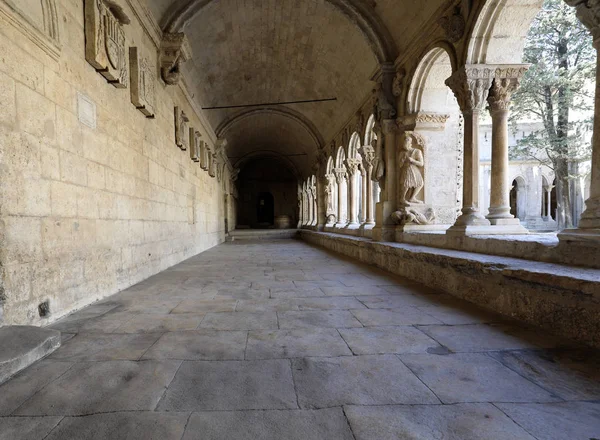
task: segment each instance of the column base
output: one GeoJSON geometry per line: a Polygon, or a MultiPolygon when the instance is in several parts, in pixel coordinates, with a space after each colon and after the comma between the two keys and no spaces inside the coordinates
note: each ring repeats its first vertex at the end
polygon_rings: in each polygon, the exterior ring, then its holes
{"type": "Polygon", "coordinates": [[[587,244],[595,246],[600,246],[600,228],[592,229],[584,229],[578,228],[576,229],[566,229],[559,233],[558,236],[560,242],[577,242],[583,244],[587,244]]]}
{"type": "Polygon", "coordinates": [[[467,212],[458,217],[454,225],[455,226],[490,226],[490,221],[484,217],[478,212],[467,212]]]}
{"type": "Polygon", "coordinates": [[[450,236],[488,235],[524,235],[529,234],[529,231],[520,224],[494,225],[454,225],[447,230],[446,234],[450,236]]]}
{"type": "Polygon", "coordinates": [[[390,225],[378,226],[376,225],[372,230],[372,241],[382,241],[393,242],[395,238],[395,226],[390,225]]]}
{"type": "Polygon", "coordinates": [[[345,227],[345,229],[349,229],[353,230],[355,229],[359,229],[361,225],[357,222],[355,223],[348,223],[345,227]]]}

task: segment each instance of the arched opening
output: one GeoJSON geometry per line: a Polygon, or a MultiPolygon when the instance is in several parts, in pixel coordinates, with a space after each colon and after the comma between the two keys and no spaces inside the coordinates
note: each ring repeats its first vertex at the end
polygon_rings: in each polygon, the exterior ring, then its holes
{"type": "MultiPolygon", "coordinates": [[[[364,145],[369,157],[364,157],[363,160],[370,160],[370,166],[374,167],[374,156],[377,139],[377,134],[375,131],[375,122],[376,124],[375,116],[371,115],[367,121],[364,139],[364,145]]],[[[379,183],[373,173],[372,169],[370,178],[371,180],[371,198],[367,197],[367,205],[366,222],[370,223],[374,222],[374,214],[375,206],[380,200],[380,195],[381,191],[379,183]],[[369,211],[371,211],[371,216],[369,216],[369,211]]]]}
{"type": "Polygon", "coordinates": [[[337,220],[338,187],[335,175],[335,165],[333,157],[330,156],[327,161],[326,172],[325,176],[326,180],[325,196],[326,214],[326,226],[330,227],[334,226],[337,220]]]}
{"type": "Polygon", "coordinates": [[[254,158],[245,163],[239,174],[237,181],[238,193],[237,220],[237,228],[269,228],[274,227],[276,217],[285,216],[289,217],[289,224],[296,224],[298,220],[297,205],[298,207],[297,190],[298,182],[293,172],[285,162],[275,157],[267,157],[263,156],[254,158]]]}
{"type": "Polygon", "coordinates": [[[348,203],[348,175],[345,163],[346,161],[346,154],[344,149],[341,145],[338,149],[336,156],[335,167],[334,173],[338,188],[337,195],[338,195],[337,212],[337,218],[335,226],[338,228],[343,228],[347,226],[348,203]]]}
{"type": "Polygon", "coordinates": [[[526,183],[523,178],[519,176],[513,180],[510,192],[510,211],[513,216],[520,219],[521,221],[525,220],[527,209],[526,187],[526,183]]]}
{"type": "Polygon", "coordinates": [[[408,125],[413,127],[413,147],[421,150],[424,160],[424,166],[421,170],[425,184],[417,198],[424,203],[427,208],[432,208],[435,213],[435,222],[441,224],[453,224],[462,198],[462,170],[463,120],[456,98],[444,81],[453,74],[454,54],[441,47],[435,47],[427,52],[422,58],[415,70],[408,93],[407,109],[408,113],[407,120],[408,125]]]}
{"type": "Polygon", "coordinates": [[[354,131],[351,137],[348,146],[347,156],[345,164],[347,169],[348,189],[348,222],[347,227],[352,228],[357,228],[360,224],[360,219],[361,205],[363,198],[362,192],[363,190],[361,170],[362,166],[362,157],[359,152],[361,145],[360,135],[354,131]]]}

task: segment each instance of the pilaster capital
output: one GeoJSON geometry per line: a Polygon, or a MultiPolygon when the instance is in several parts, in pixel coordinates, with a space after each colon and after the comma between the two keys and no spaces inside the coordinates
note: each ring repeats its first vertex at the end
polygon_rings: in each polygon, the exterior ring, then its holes
{"type": "Polygon", "coordinates": [[[482,65],[465,65],[452,74],[445,82],[445,83],[453,92],[458,102],[458,104],[463,114],[467,114],[482,111],[494,78],[495,70],[494,66],[482,65]]]}
{"type": "Polygon", "coordinates": [[[181,77],[181,64],[191,59],[192,55],[191,47],[184,33],[164,33],[160,50],[160,57],[161,75],[166,84],[171,85],[177,85],[181,77]]]}
{"type": "Polygon", "coordinates": [[[518,88],[522,78],[529,68],[529,65],[497,65],[494,74],[494,78],[488,98],[488,102],[490,106],[490,112],[493,113],[499,111],[508,111],[512,95],[518,88]]]}
{"type": "Polygon", "coordinates": [[[596,49],[600,50],[600,0],[564,0],[570,6],[576,8],[576,14],[579,20],[588,28],[592,35],[596,49]]]}

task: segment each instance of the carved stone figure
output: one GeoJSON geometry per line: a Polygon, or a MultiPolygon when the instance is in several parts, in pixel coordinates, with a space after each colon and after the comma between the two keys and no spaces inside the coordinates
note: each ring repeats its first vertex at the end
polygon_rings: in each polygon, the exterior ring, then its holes
{"type": "Polygon", "coordinates": [[[147,57],[141,57],[140,50],[136,47],[130,47],[129,51],[130,59],[131,95],[131,101],[147,118],[154,118],[155,114],[154,108],[155,106],[155,84],[156,78],[152,67],[147,57]]]}
{"type": "Polygon", "coordinates": [[[399,210],[393,213],[391,217],[396,224],[401,225],[413,224],[420,225],[428,225],[432,223],[435,219],[435,214],[432,208],[427,208],[423,213],[417,207],[411,206],[404,206],[399,210]]]}
{"type": "Polygon", "coordinates": [[[402,68],[400,68],[396,73],[395,77],[394,78],[392,89],[393,90],[393,94],[396,98],[401,96],[404,89],[406,77],[406,71],[402,68]]]}
{"type": "Polygon", "coordinates": [[[379,81],[373,90],[373,113],[378,121],[396,116],[396,110],[392,102],[387,97],[382,85],[379,81]]]}
{"type": "Polygon", "coordinates": [[[187,150],[189,143],[189,129],[188,127],[189,119],[180,107],[175,107],[175,131],[176,143],[178,147],[182,150],[187,150]]]}
{"type": "Polygon", "coordinates": [[[399,160],[399,181],[401,186],[400,191],[400,203],[407,205],[413,203],[424,203],[416,198],[422,189],[424,185],[424,180],[421,170],[424,166],[424,159],[421,150],[413,147],[414,138],[412,132],[406,132],[403,149],[401,150],[399,160]]]}
{"type": "Polygon", "coordinates": [[[328,217],[332,214],[335,218],[334,196],[334,192],[335,174],[328,174],[324,177],[326,177],[327,183],[325,188],[326,202],[326,214],[328,217]]]}
{"type": "Polygon", "coordinates": [[[379,138],[374,136],[371,142],[371,146],[374,152],[373,169],[372,180],[379,182],[380,186],[383,190],[385,181],[385,168],[384,149],[382,144],[379,140],[379,138]]]}
{"type": "Polygon", "coordinates": [[[126,46],[126,39],[123,26],[130,23],[130,19],[118,4],[110,0],[85,0],[85,20],[86,60],[112,84],[118,88],[126,88],[129,82],[128,63],[129,55],[126,46]]]}
{"type": "Polygon", "coordinates": [[[184,33],[164,33],[161,45],[161,55],[160,59],[161,69],[161,75],[166,84],[171,85],[178,85],[181,75],[181,65],[190,59],[192,55],[190,45],[184,33]]]}
{"type": "Polygon", "coordinates": [[[455,43],[459,41],[464,35],[466,28],[466,23],[464,18],[461,12],[460,7],[456,7],[456,8],[452,14],[444,17],[440,18],[438,22],[444,30],[446,34],[446,37],[450,42],[455,43]]]}

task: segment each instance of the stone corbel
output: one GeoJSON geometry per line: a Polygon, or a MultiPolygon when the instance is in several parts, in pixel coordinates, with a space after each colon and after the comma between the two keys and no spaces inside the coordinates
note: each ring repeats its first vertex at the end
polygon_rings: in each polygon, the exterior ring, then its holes
{"type": "Polygon", "coordinates": [[[166,84],[171,85],[177,85],[181,77],[181,65],[192,57],[191,47],[184,33],[164,33],[161,45],[161,54],[160,59],[161,71],[161,75],[166,84]]]}

